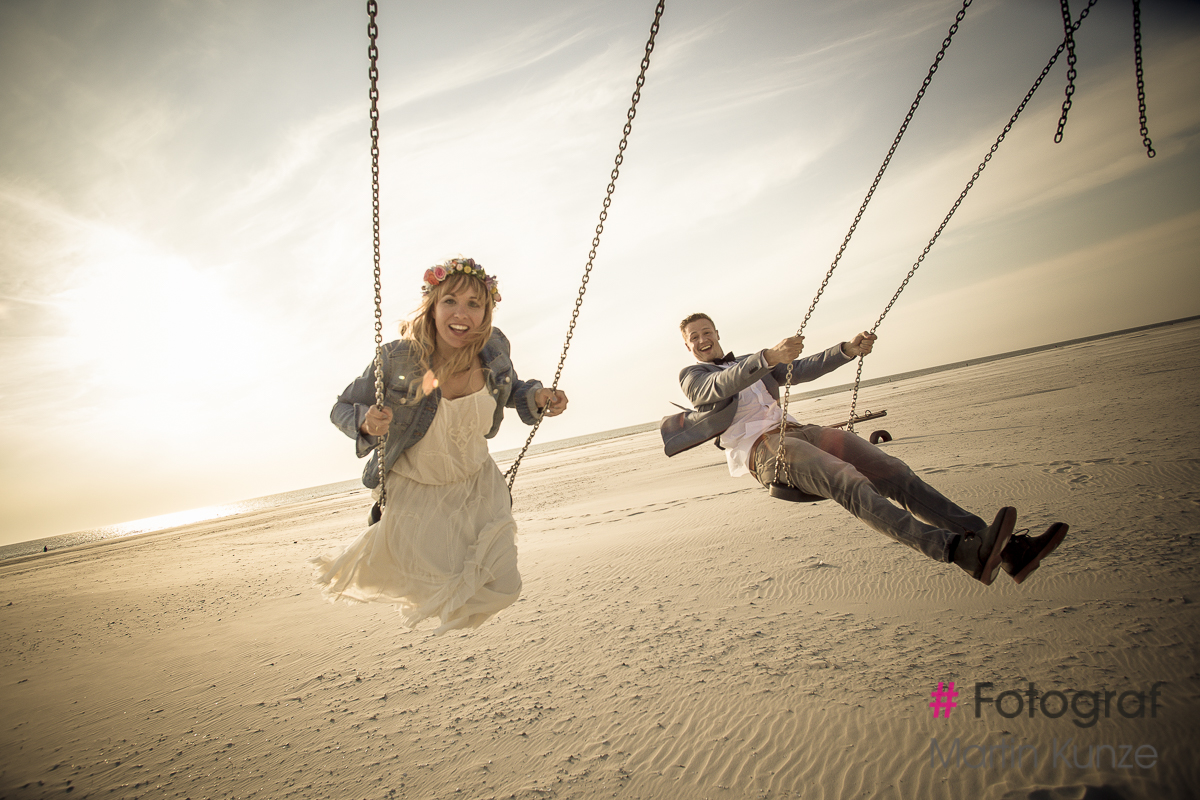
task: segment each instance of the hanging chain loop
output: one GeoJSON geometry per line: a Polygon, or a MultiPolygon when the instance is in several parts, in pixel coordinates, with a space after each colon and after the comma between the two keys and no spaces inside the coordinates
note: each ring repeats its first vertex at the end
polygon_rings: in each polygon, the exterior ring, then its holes
{"type": "Polygon", "coordinates": [[[1133,27],[1135,50],[1136,78],[1139,112],[1140,131],[1148,157],[1153,158],[1156,154],[1150,137],[1148,133],[1145,94],[1142,52],[1140,12],[1140,0],[1133,0],[1133,27]]]}
{"type": "MultiPolygon", "coordinates": [[[[374,322],[375,360],[374,364],[376,404],[381,410],[384,406],[384,394],[382,316],[380,220],[378,98],[378,57],[377,40],[378,30],[376,22],[377,6],[376,0],[367,0],[369,45],[368,49],[370,88],[369,94],[371,127],[372,217],[374,273],[374,322]]],[[[384,455],[387,437],[386,432],[378,438],[376,446],[379,486],[379,505],[382,510],[386,503],[384,455]]]]}
{"type": "Polygon", "coordinates": [[[1064,29],[1064,42],[1068,56],[1067,84],[1065,90],[1065,96],[1057,129],[1054,139],[1054,143],[1061,143],[1069,111],[1072,105],[1072,99],[1075,89],[1074,82],[1077,76],[1076,66],[1077,60],[1073,33],[1077,26],[1072,24],[1071,13],[1069,7],[1069,0],[1060,0],[1064,29]]]}
{"type": "MultiPolygon", "coordinates": [[[[802,334],[841,259],[899,144],[915,114],[958,29],[972,0],[964,0],[962,8],[958,12],[915,97],[843,241],[821,283],[807,311],[797,332],[798,336],[802,334]]],[[[784,436],[786,425],[781,425],[775,467],[775,483],[784,483],[784,436]]],[[[784,386],[782,405],[785,421],[789,400],[794,361],[788,365],[784,386]]]]}
{"type": "MultiPolygon", "coordinates": [[[[575,329],[605,224],[627,145],[649,65],[666,0],[659,0],[644,52],[622,135],[618,148],[607,189],[578,292],[558,364],[550,390],[556,391],[564,367],[567,354],[575,329]]],[[[540,413],[520,452],[505,474],[510,494],[519,467],[544,418],[540,413]]]]}
{"type": "MultiPolygon", "coordinates": [[[[1069,36],[1061,43],[1014,112],[962,191],[880,315],[869,332],[874,334],[915,274],[987,165],[1064,50],[1068,47],[1069,36]]],[[[852,393],[847,429],[854,433],[855,407],[857,402],[865,356],[860,355],[852,393]]],[[[1097,0],[1090,0],[1087,6],[1081,13],[1079,20],[1071,25],[1071,33],[1077,30],[1097,0]]]]}

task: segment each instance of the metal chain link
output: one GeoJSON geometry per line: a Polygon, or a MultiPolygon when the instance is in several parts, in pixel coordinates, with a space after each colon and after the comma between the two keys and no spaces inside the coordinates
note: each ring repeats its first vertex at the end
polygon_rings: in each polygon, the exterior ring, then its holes
{"type": "Polygon", "coordinates": [[[1139,111],[1140,132],[1143,138],[1143,143],[1147,151],[1148,157],[1153,158],[1156,154],[1148,133],[1145,94],[1142,52],[1140,15],[1140,0],[1133,0],[1133,26],[1135,49],[1136,77],[1139,111]]]}
{"type": "MultiPolygon", "coordinates": [[[[949,222],[1015,123],[1062,53],[1068,46],[1069,35],[1059,46],[1014,112],[937,229],[869,332],[873,334],[877,331],[884,319],[919,268],[949,222]]],[[[855,409],[861,382],[862,369],[865,356],[860,355],[852,393],[847,429],[852,433],[855,417],[855,409]]],[[[1082,11],[1079,20],[1071,26],[1071,34],[1079,27],[1097,0],[1090,0],[1087,7],[1082,11]]]]}
{"type": "MultiPolygon", "coordinates": [[[[877,187],[931,82],[972,0],[964,0],[962,8],[958,12],[915,97],[850,227],[802,321],[796,335],[802,335],[807,324],[841,259],[877,187]]],[[[784,442],[785,426],[781,424],[775,467],[775,483],[783,483],[784,442]]],[[[787,369],[782,407],[786,419],[794,362],[790,362],[787,369]]]]}
{"type": "MultiPolygon", "coordinates": [[[[593,239],[556,371],[550,390],[556,391],[560,379],[595,259],[622,163],[646,76],[665,5],[665,0],[659,0],[638,75],[617,153],[593,239]]],[[[520,452],[505,474],[510,494],[521,462],[544,418],[540,413],[520,452]]]]}
{"type": "MultiPolygon", "coordinates": [[[[376,21],[377,5],[376,0],[367,0],[368,17],[370,97],[372,194],[372,214],[374,261],[374,319],[375,361],[374,365],[375,381],[376,407],[382,409],[384,405],[381,268],[380,221],[378,99],[377,37],[378,31],[376,21]]],[[[385,477],[386,473],[384,458],[387,436],[386,432],[378,438],[376,446],[380,494],[378,503],[381,509],[386,505],[385,477]]]]}
{"type": "Polygon", "coordinates": [[[1065,96],[1054,142],[1061,143],[1063,139],[1063,134],[1069,111],[1072,105],[1072,99],[1075,89],[1074,82],[1077,75],[1075,66],[1077,61],[1073,33],[1076,26],[1073,26],[1069,4],[1069,0],[1060,0],[1064,28],[1065,44],[1068,55],[1068,63],[1067,84],[1065,90],[1065,96]]]}

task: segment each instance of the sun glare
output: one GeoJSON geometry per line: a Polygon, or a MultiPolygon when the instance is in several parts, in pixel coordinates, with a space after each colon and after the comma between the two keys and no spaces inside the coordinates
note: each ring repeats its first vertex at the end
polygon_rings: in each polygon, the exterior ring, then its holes
{"type": "Polygon", "coordinates": [[[157,531],[209,520],[231,515],[239,510],[236,506],[211,506],[171,513],[128,522],[101,529],[101,533],[107,536],[122,536],[157,531]]]}
{"type": "Polygon", "coordinates": [[[186,389],[193,395],[200,389],[198,376],[235,379],[247,371],[245,353],[254,339],[251,320],[238,310],[226,276],[199,269],[185,258],[156,252],[145,244],[119,232],[108,231],[93,233],[70,288],[60,296],[68,322],[67,351],[96,388],[120,393],[154,385],[164,398],[186,389]]]}

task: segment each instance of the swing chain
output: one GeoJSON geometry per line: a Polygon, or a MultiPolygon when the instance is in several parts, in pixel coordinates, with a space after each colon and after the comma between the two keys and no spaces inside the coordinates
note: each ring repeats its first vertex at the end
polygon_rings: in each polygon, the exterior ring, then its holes
{"type": "Polygon", "coordinates": [[[1135,50],[1136,77],[1139,112],[1140,131],[1148,157],[1153,158],[1156,154],[1150,137],[1148,133],[1145,94],[1142,52],[1140,12],[1140,0],[1133,0],[1133,26],[1135,50]]]}
{"type": "MultiPolygon", "coordinates": [[[[915,97],[850,227],[800,325],[796,335],[802,334],[842,257],[895,152],[945,55],[972,0],[964,0],[962,8],[958,12],[915,97]]],[[[775,466],[775,482],[783,483],[783,463],[785,425],[781,424],[779,448],[775,466]]],[[[789,401],[794,362],[788,364],[784,385],[784,397],[782,403],[785,421],[789,401]]]]}
{"type": "MultiPolygon", "coordinates": [[[[666,0],[658,0],[644,53],[623,132],[614,162],[602,207],[575,302],[565,340],[550,391],[556,391],[564,367],[567,354],[575,329],[599,245],[621,167],[644,84],[666,0]]],[[[521,462],[544,418],[539,414],[520,452],[505,474],[510,495],[521,462]]]]}
{"type": "MultiPolygon", "coordinates": [[[[920,255],[870,330],[870,334],[875,334],[885,318],[913,277],[956,212],[1035,93],[1047,76],[1061,54],[1069,46],[1065,38],[1032,85],[983,159],[920,255]]],[[[855,409],[859,391],[864,358],[860,354],[857,373],[853,387],[847,430],[854,432],[855,409]]],[[[1079,20],[1071,26],[1071,33],[1078,28],[1097,0],[1090,0],[1089,4],[1081,13],[1079,20]]]]}
{"type": "MultiPolygon", "coordinates": [[[[370,88],[369,92],[371,129],[372,212],[374,276],[374,322],[375,360],[374,364],[376,407],[383,409],[384,395],[382,319],[380,211],[379,171],[378,82],[378,51],[376,42],[378,31],[376,21],[377,5],[376,0],[368,0],[367,7],[369,20],[368,29],[369,45],[368,49],[370,88]]],[[[381,510],[386,503],[384,455],[387,437],[386,432],[378,438],[376,446],[378,462],[379,488],[379,503],[381,510]]]]}
{"type": "Polygon", "coordinates": [[[1061,143],[1063,139],[1063,134],[1069,111],[1072,105],[1072,99],[1075,89],[1074,82],[1077,76],[1076,66],[1077,60],[1075,50],[1074,31],[1077,26],[1073,26],[1069,4],[1069,0],[1060,0],[1064,26],[1065,42],[1068,58],[1067,84],[1065,90],[1065,96],[1054,142],[1061,143]]]}

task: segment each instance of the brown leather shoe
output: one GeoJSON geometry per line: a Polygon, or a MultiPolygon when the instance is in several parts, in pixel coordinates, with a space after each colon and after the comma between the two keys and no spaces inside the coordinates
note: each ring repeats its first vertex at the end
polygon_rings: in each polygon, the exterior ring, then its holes
{"type": "Polygon", "coordinates": [[[1070,529],[1068,524],[1056,521],[1042,534],[1036,537],[1021,534],[1011,537],[1001,556],[1001,566],[1019,585],[1040,565],[1041,560],[1055,550],[1070,529]]]}
{"type": "Polygon", "coordinates": [[[993,523],[983,531],[963,534],[955,548],[953,562],[959,566],[985,585],[990,585],[1001,568],[1002,553],[1009,541],[1016,523],[1017,511],[1012,507],[1003,507],[997,514],[993,523]]]}

